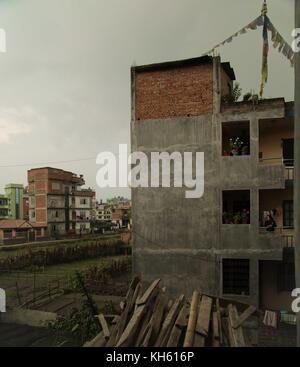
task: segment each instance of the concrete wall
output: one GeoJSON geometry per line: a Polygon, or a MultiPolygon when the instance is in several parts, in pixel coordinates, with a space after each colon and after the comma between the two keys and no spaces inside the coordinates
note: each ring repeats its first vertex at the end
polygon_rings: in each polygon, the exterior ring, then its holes
{"type": "Polygon", "coordinates": [[[205,195],[198,199],[185,199],[186,188],[138,188],[132,190],[133,250],[134,272],[147,282],[160,276],[171,293],[183,292],[188,295],[196,288],[203,292],[215,295],[222,295],[222,258],[250,258],[250,295],[245,297],[236,296],[237,300],[258,305],[258,260],[262,258],[271,259],[281,259],[282,251],[280,237],[273,236],[273,240],[264,235],[259,235],[259,189],[264,188],[284,188],[284,170],[282,165],[273,166],[269,173],[259,167],[259,120],[269,118],[283,118],[285,114],[284,105],[281,100],[257,109],[252,105],[239,111],[230,111],[220,113],[220,101],[221,79],[218,59],[214,60],[213,99],[214,114],[191,117],[168,118],[136,121],[135,107],[135,75],[132,79],[132,106],[131,139],[133,151],[143,151],[148,154],[153,151],[182,152],[205,152],[205,195]],[[222,225],[222,190],[240,190],[249,189],[251,196],[251,225],[222,225]],[[249,121],[251,156],[222,157],[222,122],[249,121]]]}

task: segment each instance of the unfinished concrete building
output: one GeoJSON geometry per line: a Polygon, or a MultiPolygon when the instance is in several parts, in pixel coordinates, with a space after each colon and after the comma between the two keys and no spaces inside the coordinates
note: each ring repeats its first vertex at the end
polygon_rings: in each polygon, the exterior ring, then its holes
{"type": "Polygon", "coordinates": [[[132,190],[133,248],[134,272],[147,282],[159,277],[172,292],[191,293],[193,289],[199,289],[204,293],[237,300],[272,310],[291,309],[290,290],[294,287],[293,242],[293,139],[294,122],[293,103],[288,103],[282,98],[234,102],[230,100],[235,74],[229,63],[221,63],[220,58],[206,57],[137,67],[132,67],[132,110],[131,131],[132,151],[153,152],[205,152],[205,195],[198,199],[185,199],[186,188],[136,188],[132,190]],[[268,214],[273,213],[273,220],[271,224],[266,221],[268,214]]]}

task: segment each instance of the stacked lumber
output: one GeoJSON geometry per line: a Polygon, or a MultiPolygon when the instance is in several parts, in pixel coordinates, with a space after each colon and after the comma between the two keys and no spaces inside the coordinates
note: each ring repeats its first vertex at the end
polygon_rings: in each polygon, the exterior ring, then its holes
{"type": "Polygon", "coordinates": [[[160,288],[160,279],[155,280],[143,293],[140,279],[135,277],[131,283],[125,299],[121,304],[121,314],[114,317],[109,325],[104,315],[97,315],[102,331],[93,340],[86,343],[84,347],[183,347],[243,347],[247,346],[243,328],[243,324],[256,310],[253,306],[249,306],[245,311],[239,314],[236,305],[229,303],[222,307],[219,299],[194,291],[191,301],[185,299],[185,295],[181,295],[176,299],[171,299],[167,296],[165,288],[160,288]]]}

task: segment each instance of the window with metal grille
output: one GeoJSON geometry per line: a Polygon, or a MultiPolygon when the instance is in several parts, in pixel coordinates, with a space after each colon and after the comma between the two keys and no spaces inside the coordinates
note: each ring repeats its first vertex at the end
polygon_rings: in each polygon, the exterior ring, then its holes
{"type": "Polygon", "coordinates": [[[293,202],[292,200],[288,200],[283,202],[283,226],[286,227],[294,227],[294,209],[293,202]]]}
{"type": "Polygon", "coordinates": [[[289,292],[296,288],[295,273],[295,264],[293,263],[289,263],[283,262],[279,264],[278,273],[278,292],[287,291],[289,292]]]}
{"type": "Polygon", "coordinates": [[[250,289],[249,280],[249,275],[250,265],[249,260],[245,259],[223,259],[223,294],[249,295],[249,287],[250,289]]]}

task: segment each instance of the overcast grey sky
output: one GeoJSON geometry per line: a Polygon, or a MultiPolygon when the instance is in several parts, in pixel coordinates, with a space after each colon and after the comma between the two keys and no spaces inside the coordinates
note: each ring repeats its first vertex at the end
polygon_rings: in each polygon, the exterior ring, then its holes
{"type": "MultiPolygon", "coordinates": [[[[119,143],[130,143],[130,67],[133,63],[142,64],[194,57],[198,56],[240,29],[260,14],[262,0],[19,0],[0,0],[0,28],[5,28],[7,35],[7,54],[0,54],[0,166],[28,163],[62,161],[96,156],[101,150],[117,151],[119,143]]],[[[262,38],[260,29],[237,38],[234,42],[219,50],[223,61],[230,61],[235,70],[237,78],[246,94],[250,89],[258,90],[260,75],[262,38]]],[[[284,96],[288,101],[293,99],[293,70],[286,59],[270,46],[269,81],[266,90],[266,97],[284,96]]],[[[269,15],[274,24],[287,41],[291,41],[291,32],[294,27],[294,0],[269,0],[269,15]]],[[[51,165],[84,174],[88,186],[96,187],[96,177],[97,167],[94,160],[51,165]]],[[[0,168],[0,193],[6,183],[13,182],[26,184],[28,169],[37,166],[29,165],[28,167],[0,168]]],[[[128,189],[97,189],[98,199],[119,194],[129,195],[128,189]]]]}

